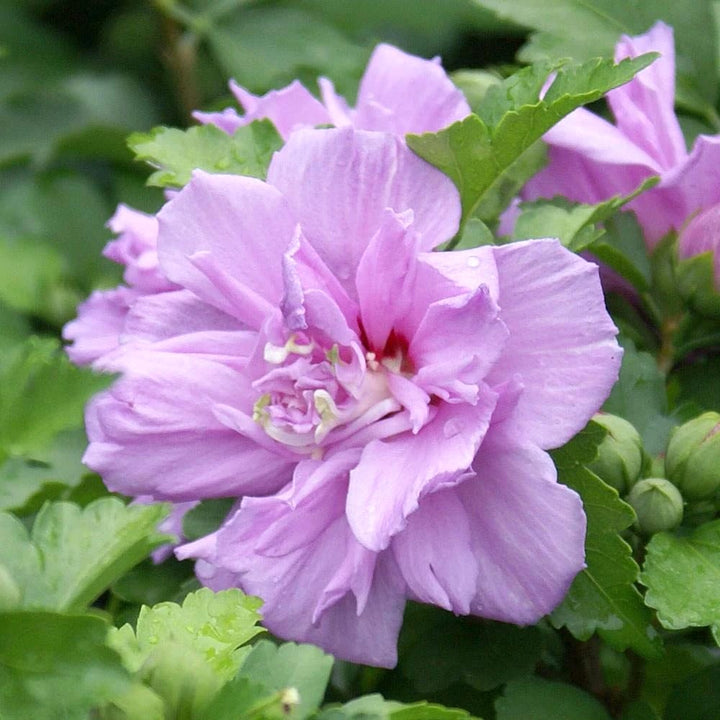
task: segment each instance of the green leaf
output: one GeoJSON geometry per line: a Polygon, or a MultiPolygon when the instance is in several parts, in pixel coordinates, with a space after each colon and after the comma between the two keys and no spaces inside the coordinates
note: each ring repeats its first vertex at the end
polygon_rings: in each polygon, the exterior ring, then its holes
{"type": "Polygon", "coordinates": [[[668,700],[663,720],[714,720],[720,716],[720,663],[717,663],[691,676],[674,688],[668,700]]]}
{"type": "Polygon", "coordinates": [[[577,204],[560,197],[549,200],[540,200],[520,205],[521,212],[516,222],[512,237],[516,240],[543,237],[556,237],[567,247],[576,252],[587,249],[594,253],[596,248],[609,248],[622,265],[610,264],[642,291],[648,288],[650,280],[650,265],[641,234],[623,233],[605,235],[605,230],[616,212],[643,191],[657,184],[657,178],[650,178],[642,183],[634,192],[626,196],[616,196],[596,205],[577,204]],[[597,227],[598,223],[605,223],[605,228],[597,227]],[[603,243],[596,242],[604,235],[603,243]]]}
{"type": "Polygon", "coordinates": [[[664,377],[658,366],[654,356],[646,352],[638,351],[629,339],[620,337],[620,342],[624,349],[624,353],[618,380],[603,407],[604,411],[623,417],[636,427],[642,438],[645,450],[653,456],[664,451],[670,431],[679,422],[668,413],[668,403],[664,377]]]}
{"type": "Polygon", "coordinates": [[[0,465],[0,510],[10,510],[19,515],[27,515],[38,511],[44,502],[62,497],[69,488],[76,487],[89,471],[80,461],[87,444],[87,439],[84,430],[78,429],[58,433],[51,443],[40,452],[33,453],[31,457],[10,457],[0,465]]]}
{"type": "Polygon", "coordinates": [[[610,720],[610,716],[600,702],[576,687],[566,684],[533,677],[512,682],[507,685],[502,696],[496,702],[497,720],[569,720],[610,720]]]}
{"type": "Polygon", "coordinates": [[[132,683],[118,656],[105,645],[107,625],[100,617],[64,615],[47,612],[0,612],[0,716],[5,720],[79,720],[87,718],[90,710],[112,700],[127,691],[132,683]]]}
{"type": "Polygon", "coordinates": [[[597,424],[591,422],[575,439],[552,454],[558,469],[559,481],[576,491],[581,496],[588,521],[586,541],[586,567],[578,574],[563,602],[550,616],[554,627],[566,627],[577,639],[586,640],[596,631],[609,645],[620,651],[629,648],[646,657],[656,657],[662,652],[659,636],[652,626],[652,616],[635,585],[640,570],[632,557],[631,547],[618,535],[635,520],[632,508],[618,498],[617,492],[583,466],[594,457],[592,448],[602,439],[603,433],[597,424]]]}
{"type": "Polygon", "coordinates": [[[151,606],[164,601],[177,601],[183,592],[183,585],[190,578],[194,577],[193,569],[194,565],[191,561],[180,562],[171,557],[160,564],[156,564],[148,558],[125,574],[113,584],[112,590],[115,595],[126,602],[151,606]]]}
{"type": "Polygon", "coordinates": [[[186,596],[182,605],[166,602],[151,607],[143,606],[138,617],[136,631],[129,624],[111,631],[107,642],[120,653],[126,667],[163,699],[169,717],[202,717],[223,686],[231,680],[251,650],[245,643],[264,630],[256,625],[260,618],[257,610],[261,603],[260,599],[246,596],[236,589],[214,593],[205,587],[186,596]]]}
{"type": "Polygon", "coordinates": [[[543,100],[538,99],[541,89],[554,65],[527,68],[512,76],[499,85],[489,89],[476,115],[471,115],[439,132],[407,136],[407,143],[413,151],[448,175],[460,190],[463,219],[467,219],[488,196],[495,184],[503,179],[505,173],[546,131],[574,109],[597,99],[610,89],[626,82],[654,59],[655,55],[646,55],[614,65],[611,61],[597,59],[580,66],[559,67],[554,81],[543,100]]]}
{"type": "Polygon", "coordinates": [[[166,513],[166,507],[159,505],[126,506],[117,498],[102,498],[82,509],[71,503],[52,503],[45,505],[36,518],[30,538],[22,523],[7,513],[0,513],[0,563],[4,564],[21,589],[24,607],[69,610],[81,609],[88,605],[118,578],[137,563],[166,538],[155,531],[156,526],[166,513]]]}
{"type": "Polygon", "coordinates": [[[243,676],[238,676],[226,684],[222,688],[204,710],[198,716],[192,715],[199,720],[281,720],[287,717],[295,717],[294,713],[290,715],[295,702],[287,702],[287,699],[294,701],[296,696],[280,691],[271,691],[265,684],[254,682],[243,676]]]}
{"type": "Polygon", "coordinates": [[[0,458],[4,455],[32,456],[36,452],[41,452],[58,432],[82,426],[83,409],[86,402],[93,394],[107,386],[111,378],[72,365],[53,339],[30,338],[27,342],[0,357],[0,458]]]}
{"type": "Polygon", "coordinates": [[[265,92],[271,88],[287,84],[298,78],[312,88],[317,77],[322,75],[332,78],[339,92],[347,96],[352,96],[365,66],[370,51],[357,45],[324,21],[323,14],[313,15],[295,7],[256,6],[251,8],[244,7],[212,24],[206,32],[211,51],[228,77],[233,77],[242,85],[255,92],[265,92]]]}
{"type": "Polygon", "coordinates": [[[658,618],[664,627],[671,629],[712,625],[716,633],[720,632],[720,608],[717,603],[720,592],[720,520],[700,526],[689,536],[660,533],[654,535],[648,545],[641,581],[648,588],[644,602],[656,609],[658,618]]]}
{"type": "Polygon", "coordinates": [[[317,720],[474,720],[470,714],[463,710],[445,707],[435,704],[430,704],[424,701],[407,705],[398,702],[385,700],[381,695],[374,694],[360,697],[340,707],[329,707],[318,715],[317,720]]]}
{"type": "Polygon", "coordinates": [[[633,35],[644,33],[660,18],[674,28],[677,62],[677,101],[703,115],[708,103],[714,105],[716,98],[718,70],[717,65],[717,36],[705,30],[713,25],[711,3],[679,3],[674,0],[654,0],[650,2],[628,3],[624,0],[554,0],[551,4],[538,0],[474,0],[477,4],[494,11],[499,17],[539,31],[520,52],[520,58],[525,62],[572,57],[582,60],[600,56],[611,57],[616,43],[622,34],[633,35]],[[700,103],[694,99],[698,93],[701,97],[700,103]]]}
{"type": "Polygon", "coordinates": [[[301,720],[307,717],[318,708],[323,699],[333,663],[333,658],[323,652],[320,648],[306,644],[285,643],[279,647],[267,640],[260,640],[253,648],[241,668],[239,676],[264,686],[273,692],[279,692],[292,687],[299,693],[299,703],[295,708],[292,717],[301,720]]]}
{"type": "Polygon", "coordinates": [[[116,630],[111,631],[110,642],[121,654],[127,667],[132,671],[136,671],[153,655],[161,654],[171,645],[189,654],[196,655],[224,680],[228,680],[235,674],[251,649],[244,644],[264,630],[256,625],[261,617],[257,611],[262,603],[258,598],[246,596],[236,588],[215,593],[205,587],[186,596],[182,605],[170,602],[164,602],[152,607],[142,606],[135,631],[128,625],[116,630]]]}
{"type": "Polygon", "coordinates": [[[465,682],[480,691],[490,690],[507,681],[532,672],[543,651],[542,633],[535,627],[521,628],[513,625],[470,618],[460,618],[432,606],[412,604],[407,607],[399,644],[399,668],[420,693],[434,693],[458,682],[465,682]]]}
{"type": "Polygon", "coordinates": [[[189,541],[208,535],[216,530],[227,516],[236,500],[235,498],[217,498],[203,501],[186,513],[182,522],[183,536],[189,541]]]}
{"type": "Polygon", "coordinates": [[[269,120],[261,120],[239,128],[232,136],[213,125],[196,126],[184,131],[172,128],[160,127],[147,134],[135,133],[129,137],[128,143],[138,159],[145,161],[159,169],[148,178],[148,184],[164,187],[182,187],[188,182],[194,169],[199,169],[212,173],[223,173],[247,175],[263,179],[273,153],[282,146],[282,140],[269,120]]]}

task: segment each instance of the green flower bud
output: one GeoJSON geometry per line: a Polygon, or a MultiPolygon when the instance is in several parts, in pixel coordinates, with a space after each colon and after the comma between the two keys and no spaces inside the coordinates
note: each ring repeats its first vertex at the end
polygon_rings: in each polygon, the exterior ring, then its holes
{"type": "Polygon", "coordinates": [[[643,461],[642,441],[639,434],[632,424],[620,417],[609,414],[602,413],[594,416],[593,420],[604,428],[608,432],[598,447],[598,457],[587,467],[605,482],[613,487],[621,494],[625,493],[635,482],[640,474],[643,461]]]}
{"type": "Polygon", "coordinates": [[[704,499],[712,497],[720,487],[720,414],[713,412],[706,412],[672,431],[666,453],[666,472],[668,477],[688,499],[704,499]]]}
{"type": "Polygon", "coordinates": [[[5,611],[17,608],[21,604],[22,594],[17,584],[5,566],[0,563],[0,611],[5,611]]]}
{"type": "Polygon", "coordinates": [[[683,500],[681,494],[673,484],[664,478],[649,478],[638,481],[632,489],[626,499],[636,512],[638,526],[642,532],[649,535],[659,532],[673,529],[679,525],[683,517],[683,500]]]}

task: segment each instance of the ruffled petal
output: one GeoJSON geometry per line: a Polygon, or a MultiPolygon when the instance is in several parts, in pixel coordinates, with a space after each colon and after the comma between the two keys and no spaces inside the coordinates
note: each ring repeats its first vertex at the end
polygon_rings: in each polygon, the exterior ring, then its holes
{"type": "Polygon", "coordinates": [[[151,351],[136,351],[126,357],[125,375],[107,391],[96,396],[87,407],[86,426],[90,443],[83,461],[100,474],[110,489],[128,495],[151,495],[159,499],[182,500],[273,492],[287,482],[293,464],[284,456],[270,452],[224,425],[214,416],[213,407],[218,402],[233,402],[251,412],[253,397],[242,375],[221,364],[194,355],[151,351]]]}
{"type": "Polygon", "coordinates": [[[476,591],[478,571],[471,544],[471,532],[468,516],[456,493],[449,491],[439,491],[423,498],[417,511],[410,516],[406,528],[393,538],[392,549],[399,568],[414,598],[418,601],[437,605],[459,614],[468,614],[476,591]]]}
{"type": "Polygon", "coordinates": [[[360,463],[351,473],[347,499],[347,514],[349,523],[357,539],[370,550],[379,551],[387,548],[393,536],[405,528],[409,516],[416,511],[420,500],[423,496],[459,482],[469,467],[488,428],[497,397],[494,393],[486,390],[475,405],[441,405],[433,419],[415,435],[405,434],[389,440],[371,442],[364,448],[360,463]]]}
{"type": "Polygon", "coordinates": [[[501,316],[510,333],[503,353],[488,377],[489,384],[506,383],[519,374],[524,388],[512,416],[517,435],[546,449],[560,446],[577,433],[602,404],[617,379],[622,353],[615,339],[617,331],[606,311],[596,266],[565,249],[556,240],[531,240],[493,248],[500,278],[500,298],[501,316]]]}
{"type": "Polygon", "coordinates": [[[355,298],[354,278],[359,261],[382,222],[387,207],[399,214],[410,208],[414,214],[413,228],[418,233],[420,249],[429,250],[453,236],[458,227],[460,215],[459,194],[449,178],[416,156],[398,138],[378,133],[357,132],[347,128],[295,132],[282,150],[274,155],[268,173],[268,182],[283,193],[299,220],[305,236],[351,297],[355,298]]]}
{"type": "Polygon", "coordinates": [[[438,58],[427,60],[406,53],[391,45],[380,44],[374,50],[360,84],[354,117],[354,125],[360,129],[389,132],[402,136],[408,133],[435,132],[467,116],[471,111],[463,94],[450,80],[441,66],[438,58]]]}
{"type": "Polygon", "coordinates": [[[241,176],[214,175],[195,170],[191,181],[158,214],[160,226],[158,244],[161,267],[170,279],[195,293],[204,301],[256,328],[279,304],[283,294],[282,258],[295,232],[297,222],[290,212],[283,198],[275,189],[256,179],[241,176]]]}
{"type": "MultiPolygon", "coordinates": [[[[342,499],[347,485],[347,472],[357,459],[357,451],[348,451],[322,463],[308,462],[307,472],[299,467],[292,487],[285,490],[281,497],[244,500],[239,511],[225,522],[213,541],[188,548],[196,557],[204,551],[206,562],[219,569],[214,571],[206,566],[201,569],[216,588],[238,584],[244,591],[264,598],[264,624],[274,633],[284,638],[318,644],[338,657],[361,663],[390,667],[396,663],[396,644],[404,606],[404,585],[391,556],[380,557],[357,544],[344,519],[342,499]],[[257,542],[271,532],[275,542],[283,541],[282,551],[273,542],[265,543],[273,552],[269,556],[257,542]]],[[[178,554],[187,558],[189,550],[183,547],[178,554]]]]}
{"type": "Polygon", "coordinates": [[[94,363],[104,356],[118,349],[120,337],[124,330],[129,309],[139,295],[137,291],[120,285],[117,289],[102,291],[94,291],[77,309],[78,317],[64,325],[62,333],[64,339],[73,343],[65,348],[68,356],[74,364],[83,365],[94,363]]]}
{"type": "Polygon", "coordinates": [[[516,443],[491,429],[473,464],[477,475],[448,492],[455,493],[468,514],[475,566],[478,572],[477,592],[471,605],[471,612],[487,618],[519,624],[532,624],[554,609],[564,596],[576,574],[584,567],[584,543],[586,523],[581,500],[577,494],[556,482],[556,470],[549,456],[534,446],[516,443]]]}

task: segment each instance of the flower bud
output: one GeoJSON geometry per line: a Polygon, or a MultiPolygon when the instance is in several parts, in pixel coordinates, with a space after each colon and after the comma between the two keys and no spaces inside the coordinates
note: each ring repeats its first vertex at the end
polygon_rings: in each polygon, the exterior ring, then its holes
{"type": "Polygon", "coordinates": [[[621,494],[625,493],[634,483],[640,475],[643,461],[642,442],[639,434],[632,424],[620,417],[604,413],[594,415],[593,420],[604,428],[607,433],[605,437],[598,447],[598,454],[596,459],[588,465],[589,469],[599,476],[604,482],[613,487],[621,494]]]}
{"type": "Polygon", "coordinates": [[[720,487],[720,414],[713,412],[707,412],[673,430],[671,434],[666,453],[666,472],[668,477],[680,490],[686,498],[696,500],[712,497],[720,487]]]}
{"type": "Polygon", "coordinates": [[[17,608],[21,604],[22,594],[17,584],[5,566],[0,563],[0,611],[5,611],[17,608]]]}
{"type": "Polygon", "coordinates": [[[689,222],[678,238],[678,262],[676,268],[676,280],[681,295],[699,312],[705,315],[716,317],[720,315],[720,251],[720,203],[700,213],[689,222]]]}
{"type": "Polygon", "coordinates": [[[642,532],[649,535],[659,532],[673,529],[679,525],[683,517],[683,500],[681,494],[673,484],[664,478],[647,478],[639,481],[635,484],[626,499],[636,512],[638,526],[642,532]]]}

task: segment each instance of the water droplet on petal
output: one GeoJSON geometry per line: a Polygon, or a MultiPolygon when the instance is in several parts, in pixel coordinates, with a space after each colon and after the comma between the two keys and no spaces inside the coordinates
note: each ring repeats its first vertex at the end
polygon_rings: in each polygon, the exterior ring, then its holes
{"type": "Polygon", "coordinates": [[[445,438],[449,439],[457,435],[461,432],[462,428],[462,424],[459,420],[455,418],[451,418],[444,423],[443,429],[443,433],[445,438]]]}
{"type": "Polygon", "coordinates": [[[472,268],[476,268],[480,266],[480,259],[476,256],[470,256],[467,261],[467,265],[472,268]]]}

